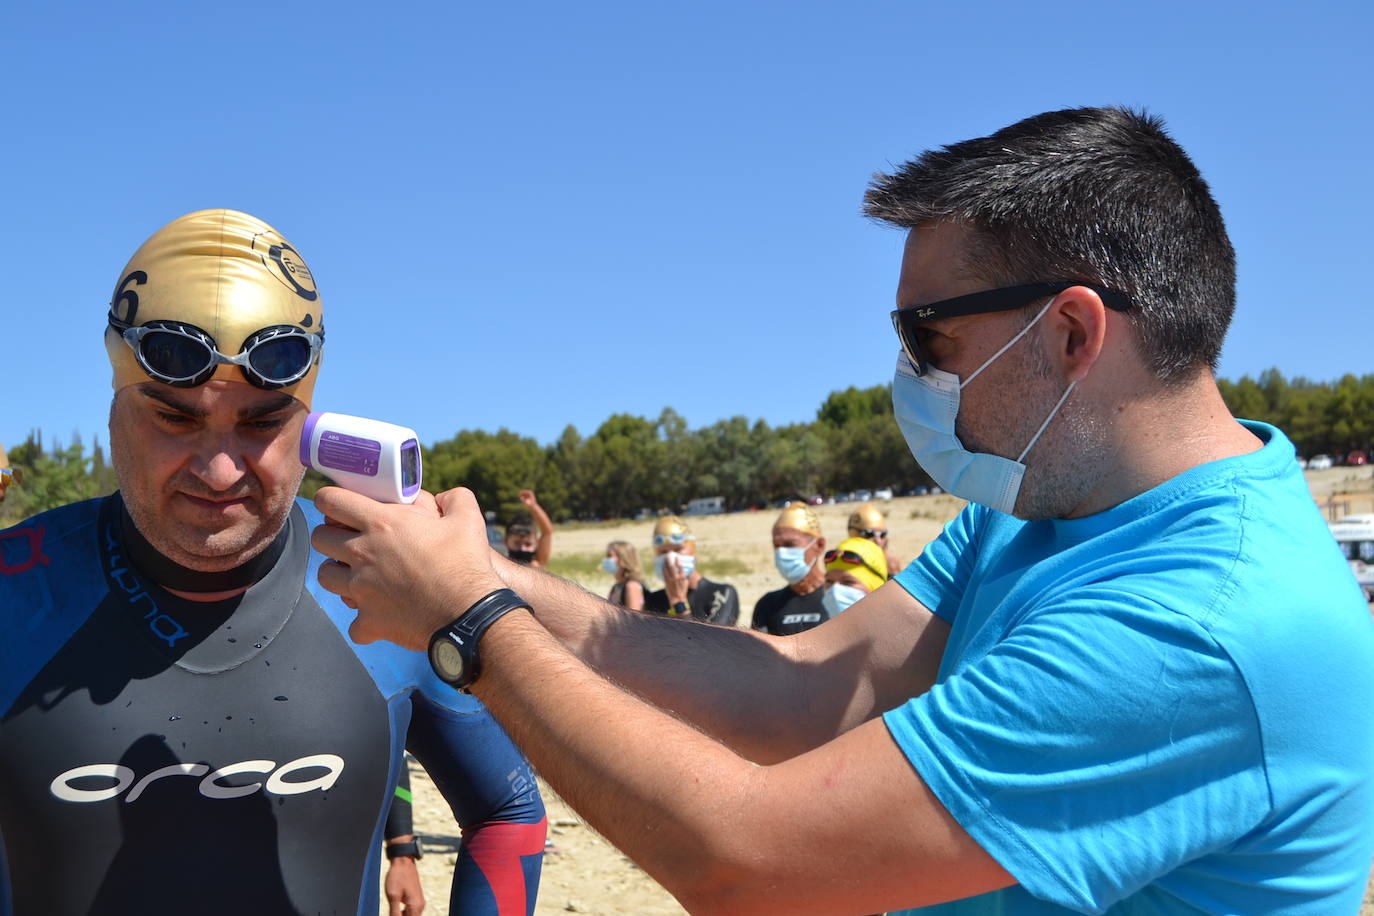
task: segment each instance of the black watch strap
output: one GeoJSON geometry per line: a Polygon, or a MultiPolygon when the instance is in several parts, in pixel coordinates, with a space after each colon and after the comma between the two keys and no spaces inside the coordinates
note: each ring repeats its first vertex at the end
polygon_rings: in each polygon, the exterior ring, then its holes
{"type": "Polygon", "coordinates": [[[407,842],[386,844],[385,849],[388,860],[403,856],[413,857],[417,860],[423,858],[423,848],[418,838],[407,842]]]}
{"type": "Polygon", "coordinates": [[[670,610],[670,614],[674,616],[681,616],[690,614],[690,607],[688,603],[680,601],[674,603],[670,610]]]}
{"type": "Polygon", "coordinates": [[[530,604],[509,588],[500,588],[489,593],[477,601],[457,620],[436,632],[431,639],[431,661],[433,662],[436,642],[446,641],[456,648],[463,661],[462,672],[454,677],[437,668],[436,673],[444,680],[464,692],[469,692],[470,687],[480,674],[479,641],[487,629],[498,619],[513,610],[530,608],[530,604]]]}

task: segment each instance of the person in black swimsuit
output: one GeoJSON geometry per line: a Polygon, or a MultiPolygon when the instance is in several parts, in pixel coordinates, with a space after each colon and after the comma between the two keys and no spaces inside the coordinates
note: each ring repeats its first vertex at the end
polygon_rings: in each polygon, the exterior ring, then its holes
{"type": "Polygon", "coordinates": [[[676,516],[663,516],[656,522],[653,537],[656,572],[666,585],[663,589],[650,592],[646,595],[644,608],[647,612],[672,616],[685,616],[733,627],[738,617],[738,597],[734,586],[707,580],[696,568],[696,539],[684,521],[676,516]]]}
{"type": "Polygon", "coordinates": [[[791,635],[820,625],[830,617],[822,601],[825,582],[825,569],[821,561],[827,543],[821,533],[819,521],[813,509],[804,503],[794,502],[783,508],[772,530],[776,567],[787,583],[786,587],[764,594],[756,604],[751,621],[751,628],[775,635],[791,635]]]}

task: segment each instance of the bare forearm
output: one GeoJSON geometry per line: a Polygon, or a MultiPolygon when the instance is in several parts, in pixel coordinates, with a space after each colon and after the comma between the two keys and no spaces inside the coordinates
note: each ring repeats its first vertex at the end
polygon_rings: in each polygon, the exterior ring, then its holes
{"type": "Polygon", "coordinates": [[[786,640],[748,631],[627,611],[609,604],[565,580],[498,559],[497,570],[507,583],[533,605],[538,621],[587,665],[662,708],[668,709],[757,763],[773,763],[817,746],[835,735],[843,694],[819,690],[805,667],[797,664],[786,640]],[[816,691],[818,698],[808,698],[808,690],[816,691]]]}
{"type": "Polygon", "coordinates": [[[482,673],[472,688],[552,787],[609,840],[687,904],[708,883],[721,855],[717,840],[746,799],[757,769],[708,737],[604,680],[579,661],[528,615],[518,611],[508,615],[488,630],[482,640],[482,673]]]}

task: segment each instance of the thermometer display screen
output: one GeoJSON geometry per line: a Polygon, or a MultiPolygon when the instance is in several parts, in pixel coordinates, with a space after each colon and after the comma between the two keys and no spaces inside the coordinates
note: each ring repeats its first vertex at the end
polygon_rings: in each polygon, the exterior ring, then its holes
{"type": "Polygon", "coordinates": [[[415,488],[419,482],[419,465],[420,457],[418,443],[411,442],[406,444],[401,450],[400,457],[402,485],[403,489],[415,488]]]}

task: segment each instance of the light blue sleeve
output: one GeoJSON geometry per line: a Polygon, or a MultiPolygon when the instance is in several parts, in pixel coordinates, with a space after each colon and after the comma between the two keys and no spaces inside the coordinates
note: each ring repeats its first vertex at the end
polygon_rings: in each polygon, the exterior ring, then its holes
{"type": "Polygon", "coordinates": [[[957,516],[947,524],[941,534],[927,545],[921,554],[896,575],[895,580],[914,597],[938,616],[948,622],[953,622],[976,564],[980,514],[990,511],[971,503],[957,516]]]}
{"type": "Polygon", "coordinates": [[[962,827],[1035,897],[1086,912],[1099,912],[1177,866],[1236,841],[1265,817],[1269,798],[1256,715],[1246,687],[1230,658],[1195,621],[1134,595],[1102,585],[1029,613],[991,652],[884,717],[891,734],[927,784],[962,827]]]}

